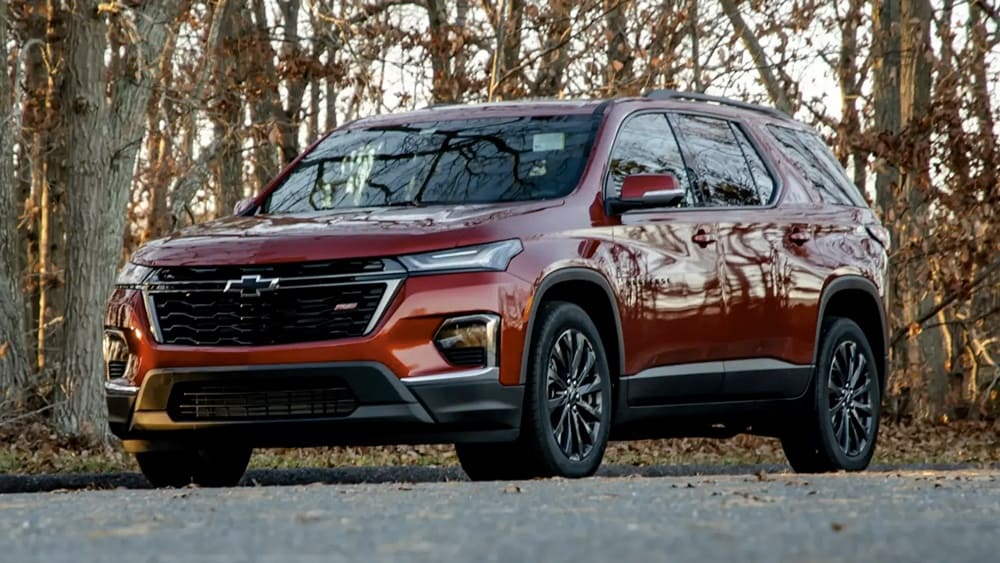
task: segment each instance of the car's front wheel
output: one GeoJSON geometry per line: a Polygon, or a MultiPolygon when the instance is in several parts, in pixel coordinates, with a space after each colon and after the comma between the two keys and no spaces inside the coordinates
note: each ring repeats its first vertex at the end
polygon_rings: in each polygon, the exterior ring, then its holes
{"type": "Polygon", "coordinates": [[[806,413],[782,435],[782,445],[791,466],[796,472],[811,473],[841,470],[860,471],[868,466],[873,456],[878,435],[881,399],[881,392],[876,361],[863,331],[854,321],[844,318],[832,318],[823,323],[818,361],[815,367],[810,412],[806,413]]]}
{"type": "Polygon", "coordinates": [[[547,302],[542,305],[536,318],[537,328],[528,352],[529,358],[520,439],[507,443],[456,444],[456,449],[462,467],[472,480],[495,480],[522,479],[540,476],[585,477],[593,474],[600,466],[608,440],[612,410],[612,382],[605,351],[598,330],[586,312],[577,305],[565,302],[547,302]]]}
{"type": "Polygon", "coordinates": [[[190,448],[175,450],[140,452],[134,455],[143,474],[153,487],[181,487],[191,484],[207,487],[225,487],[237,485],[246,471],[252,451],[249,447],[218,447],[190,448]]]}
{"type": "Polygon", "coordinates": [[[542,305],[537,319],[538,327],[532,347],[526,380],[525,414],[522,435],[542,475],[570,477],[584,477],[594,474],[600,465],[607,445],[612,415],[612,381],[605,350],[598,330],[586,312],[577,305],[565,302],[549,302],[542,305]]]}

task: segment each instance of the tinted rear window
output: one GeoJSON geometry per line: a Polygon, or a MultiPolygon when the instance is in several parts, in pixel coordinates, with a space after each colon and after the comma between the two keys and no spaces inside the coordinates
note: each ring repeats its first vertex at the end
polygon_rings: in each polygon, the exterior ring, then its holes
{"type": "Polygon", "coordinates": [[[768,129],[783,148],[786,154],[815,188],[824,202],[839,205],[861,207],[866,207],[867,205],[858,188],[849,180],[840,164],[826,145],[817,134],[779,126],[768,124],[768,129]]]}

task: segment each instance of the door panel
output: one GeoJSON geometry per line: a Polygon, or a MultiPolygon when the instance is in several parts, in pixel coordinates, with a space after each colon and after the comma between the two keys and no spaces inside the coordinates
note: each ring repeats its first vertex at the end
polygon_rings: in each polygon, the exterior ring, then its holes
{"type": "Polygon", "coordinates": [[[748,220],[737,222],[728,222],[720,225],[720,230],[725,233],[722,249],[725,258],[721,276],[726,309],[725,334],[729,343],[723,359],[782,357],[782,344],[780,340],[781,309],[778,299],[776,263],[778,263],[776,242],[780,237],[780,229],[772,220],[772,213],[764,210],[742,212],[738,214],[748,220]]]}
{"type": "MultiPolygon", "coordinates": [[[[723,353],[727,344],[720,336],[723,317],[722,288],[719,278],[721,258],[716,227],[701,211],[627,213],[623,216],[621,225],[614,227],[615,244],[622,251],[618,263],[619,284],[623,287],[623,334],[626,344],[627,371],[631,374],[664,366],[713,361],[723,353]]],[[[722,373],[721,362],[719,371],[703,370],[690,373],[661,374],[671,381],[644,381],[638,389],[651,394],[641,400],[646,404],[712,395],[721,392],[722,373]]]]}

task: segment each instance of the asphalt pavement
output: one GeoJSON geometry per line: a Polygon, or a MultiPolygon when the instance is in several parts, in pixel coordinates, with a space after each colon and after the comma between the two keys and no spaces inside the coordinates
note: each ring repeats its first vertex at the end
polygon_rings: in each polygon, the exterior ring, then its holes
{"type": "Polygon", "coordinates": [[[77,476],[0,476],[0,503],[0,563],[113,561],[122,563],[255,561],[280,563],[355,561],[574,561],[742,561],[847,561],[1000,562],[1000,470],[956,466],[888,468],[857,474],[793,475],[782,466],[696,466],[637,468],[609,466],[593,479],[469,483],[457,468],[391,467],[272,471],[252,471],[241,488],[148,490],[136,474],[77,476]]]}

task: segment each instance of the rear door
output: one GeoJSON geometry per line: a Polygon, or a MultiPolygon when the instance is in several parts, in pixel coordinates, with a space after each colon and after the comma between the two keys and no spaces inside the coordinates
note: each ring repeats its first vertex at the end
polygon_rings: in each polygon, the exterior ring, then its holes
{"type": "Polygon", "coordinates": [[[718,214],[717,230],[723,263],[720,276],[725,315],[720,328],[720,337],[726,343],[721,348],[719,358],[725,362],[724,394],[729,398],[748,398],[785,395],[787,386],[797,387],[796,374],[785,370],[778,358],[782,355],[780,316],[782,308],[778,300],[777,248],[783,235],[773,203],[776,182],[745,131],[737,122],[714,116],[676,113],[670,119],[680,137],[686,161],[691,166],[700,205],[714,210],[718,214]]]}
{"type": "MultiPolygon", "coordinates": [[[[613,230],[615,244],[617,285],[621,288],[623,327],[627,373],[632,374],[628,388],[629,402],[635,406],[695,401],[715,397],[721,390],[724,367],[718,359],[727,344],[722,337],[723,309],[720,275],[721,258],[716,223],[719,214],[698,206],[695,192],[690,188],[686,201],[677,207],[635,210],[621,214],[613,230]]],[[[656,111],[639,113],[629,117],[620,128],[612,152],[605,189],[606,196],[616,198],[626,175],[673,173],[685,187],[693,188],[684,159],[665,113],[656,111]]]]}
{"type": "Polygon", "coordinates": [[[868,207],[860,191],[848,178],[828,147],[814,131],[771,124],[765,129],[782,155],[816,201],[810,204],[783,205],[783,213],[787,219],[785,239],[779,249],[783,269],[788,274],[783,278],[785,298],[782,302],[782,316],[788,321],[781,326],[781,336],[788,350],[802,362],[812,362],[820,298],[827,280],[840,275],[856,275],[881,282],[886,262],[885,231],[874,214],[868,207]]]}

